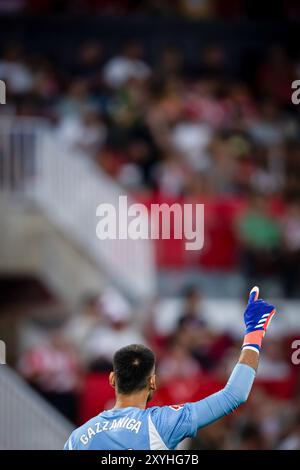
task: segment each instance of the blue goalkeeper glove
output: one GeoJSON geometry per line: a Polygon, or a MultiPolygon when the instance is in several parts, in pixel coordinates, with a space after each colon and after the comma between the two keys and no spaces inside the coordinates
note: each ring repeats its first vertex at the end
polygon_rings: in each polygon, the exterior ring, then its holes
{"type": "Polygon", "coordinates": [[[254,286],[250,293],[248,304],[244,314],[244,319],[246,327],[246,330],[243,344],[242,349],[252,349],[259,352],[262,344],[262,340],[269,325],[272,319],[276,312],[275,306],[269,304],[261,299],[258,299],[259,293],[259,288],[256,286],[254,286]]]}

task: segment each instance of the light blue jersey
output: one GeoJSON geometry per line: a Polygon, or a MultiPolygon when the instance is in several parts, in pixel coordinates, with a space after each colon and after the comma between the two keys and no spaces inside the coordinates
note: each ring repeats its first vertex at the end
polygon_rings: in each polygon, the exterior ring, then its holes
{"type": "Polygon", "coordinates": [[[234,369],[227,384],[223,390],[197,402],[182,405],[155,407],[144,409],[129,407],[104,411],[74,431],[65,445],[65,450],[124,450],[128,449],[139,450],[160,450],[175,449],[184,438],[195,436],[198,429],[211,423],[234,410],[241,404],[245,402],[250,392],[255,375],[255,370],[245,364],[238,364],[234,369]]]}

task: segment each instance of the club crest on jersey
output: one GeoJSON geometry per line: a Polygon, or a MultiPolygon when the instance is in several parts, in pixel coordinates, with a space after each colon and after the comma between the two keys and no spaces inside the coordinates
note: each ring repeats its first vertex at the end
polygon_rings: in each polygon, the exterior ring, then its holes
{"type": "Polygon", "coordinates": [[[174,409],[172,410],[178,411],[183,408],[184,405],[182,404],[178,404],[176,405],[170,405],[169,408],[174,409]]]}

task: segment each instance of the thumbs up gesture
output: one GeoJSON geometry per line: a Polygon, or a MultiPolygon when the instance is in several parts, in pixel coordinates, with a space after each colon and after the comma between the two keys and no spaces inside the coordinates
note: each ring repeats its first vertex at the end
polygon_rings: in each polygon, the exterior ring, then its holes
{"type": "Polygon", "coordinates": [[[259,351],[261,346],[262,340],[269,325],[272,319],[276,312],[276,310],[274,306],[270,304],[259,298],[259,289],[256,285],[250,292],[248,304],[246,309],[244,313],[244,318],[246,329],[245,337],[244,339],[243,348],[255,349],[259,351]]]}

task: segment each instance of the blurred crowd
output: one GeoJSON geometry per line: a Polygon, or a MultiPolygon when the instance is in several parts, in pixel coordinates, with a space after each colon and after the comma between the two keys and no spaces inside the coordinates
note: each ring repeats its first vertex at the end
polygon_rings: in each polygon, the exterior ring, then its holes
{"type": "MultiPolygon", "coordinates": [[[[139,321],[127,301],[114,289],[108,288],[99,296],[90,295],[83,299],[81,308],[70,316],[52,317],[48,316],[33,318],[20,328],[23,347],[17,366],[19,371],[37,391],[71,420],[77,424],[85,421],[102,410],[113,406],[114,392],[108,383],[108,374],[111,369],[114,351],[127,344],[140,343],[148,345],[155,351],[157,358],[158,389],[151,404],[163,405],[197,400],[223,388],[239,356],[242,338],[235,335],[230,331],[217,332],[207,318],[202,293],[192,286],[183,294],[180,313],[173,321],[172,330],[167,334],[162,332],[155,321],[154,306],[150,307],[144,320],[139,321]]],[[[255,386],[248,402],[234,414],[200,431],[195,439],[186,445],[200,449],[300,449],[300,436],[299,367],[291,362],[291,336],[268,335],[263,348],[255,386]]]]}
{"type": "MultiPolygon", "coordinates": [[[[20,43],[13,43],[3,49],[0,59],[0,76],[7,84],[7,105],[0,108],[2,113],[23,116],[40,116],[49,120],[55,129],[58,141],[66,151],[90,160],[100,169],[137,197],[148,201],[157,200],[205,202],[207,210],[205,247],[196,261],[189,252],[189,260],[175,260],[180,269],[190,263],[218,270],[240,270],[249,284],[254,279],[270,277],[277,278],[283,297],[299,296],[300,236],[300,149],[299,108],[291,102],[292,83],[300,74],[299,57],[289,53],[283,46],[276,44],[259,54],[243,54],[233,66],[220,44],[210,44],[202,48],[192,61],[187,61],[180,50],[174,46],[163,46],[154,59],[148,60],[141,44],[136,40],[128,40],[114,56],[108,56],[102,44],[96,41],[83,43],[73,56],[65,56],[64,64],[58,57],[26,53],[20,43]],[[222,203],[219,207],[209,212],[212,203],[222,203]]],[[[178,246],[168,251],[179,257],[178,246]]]]}

